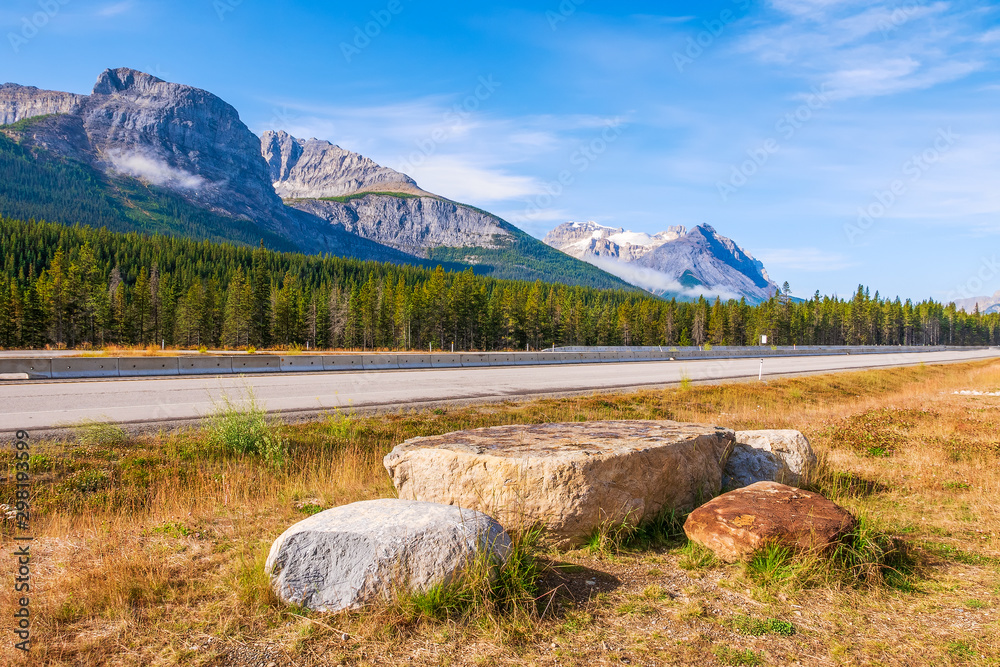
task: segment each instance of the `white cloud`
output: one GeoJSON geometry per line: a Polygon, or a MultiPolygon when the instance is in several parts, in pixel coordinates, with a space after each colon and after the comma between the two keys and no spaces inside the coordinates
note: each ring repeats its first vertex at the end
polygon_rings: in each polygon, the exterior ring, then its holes
{"type": "Polygon", "coordinates": [[[460,201],[468,201],[491,202],[530,196],[541,192],[541,187],[533,178],[509,173],[503,170],[480,166],[465,159],[452,156],[432,156],[419,166],[413,165],[407,173],[414,178],[423,189],[460,201]]]}
{"type": "Polygon", "coordinates": [[[763,262],[770,272],[774,268],[778,268],[811,272],[836,271],[854,266],[857,264],[841,253],[831,252],[812,247],[802,248],[782,248],[766,249],[755,254],[756,258],[763,262]]]}
{"type": "Polygon", "coordinates": [[[108,153],[108,158],[114,168],[119,172],[133,177],[142,179],[154,184],[174,189],[191,190],[196,190],[205,186],[207,181],[202,177],[172,166],[160,159],[150,155],[137,152],[125,153],[118,151],[113,151],[108,153]]]}
{"type": "Polygon", "coordinates": [[[654,269],[620,261],[610,258],[590,255],[583,257],[585,261],[632,284],[657,294],[669,293],[688,298],[696,299],[700,296],[713,299],[718,297],[724,300],[733,299],[739,299],[740,295],[721,287],[705,287],[689,288],[682,285],[669,275],[654,269]]]}

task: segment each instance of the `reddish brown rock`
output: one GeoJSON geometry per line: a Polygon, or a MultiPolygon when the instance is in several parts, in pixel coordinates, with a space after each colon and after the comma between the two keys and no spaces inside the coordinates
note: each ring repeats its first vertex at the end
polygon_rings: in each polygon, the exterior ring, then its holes
{"type": "Polygon", "coordinates": [[[854,526],[855,520],[847,511],[820,495],[774,482],[760,482],[722,495],[703,505],[690,514],[684,526],[685,532],[690,539],[710,549],[722,560],[732,562],[746,559],[768,543],[776,542],[807,550],[821,550],[830,546],[854,526]]]}

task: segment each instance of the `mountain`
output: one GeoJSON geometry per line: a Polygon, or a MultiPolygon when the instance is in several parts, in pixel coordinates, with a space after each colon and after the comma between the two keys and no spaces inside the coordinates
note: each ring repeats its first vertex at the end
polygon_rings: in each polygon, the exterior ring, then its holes
{"type": "MultiPolygon", "coordinates": [[[[977,306],[981,313],[993,313],[1000,312],[1000,291],[996,291],[992,296],[982,296],[954,299],[955,304],[957,309],[962,310],[968,313],[973,313],[977,306]]],[[[946,299],[945,303],[949,303],[946,299]]]]}
{"type": "Polygon", "coordinates": [[[134,230],[253,244],[263,241],[275,249],[365,257],[387,261],[407,261],[405,255],[330,226],[285,206],[271,185],[269,169],[260,154],[260,140],[241,122],[235,109],[210,93],[125,68],[102,72],[90,95],[75,95],[10,84],[0,86],[0,147],[0,167],[6,177],[0,183],[0,209],[5,215],[107,227],[118,232],[134,230]]]}
{"type": "Polygon", "coordinates": [[[478,273],[501,278],[568,282],[597,287],[626,287],[627,283],[554,250],[498,217],[474,207],[455,202],[421,189],[411,177],[380,165],[365,157],[319,139],[302,140],[281,131],[263,133],[260,152],[269,165],[274,190],[285,198],[285,205],[324,221],[331,226],[418,258],[474,266],[478,273]]]}
{"type": "Polygon", "coordinates": [[[689,231],[683,226],[674,226],[653,235],[600,225],[593,222],[566,222],[553,230],[543,239],[546,244],[595,265],[636,285],[659,295],[689,298],[719,296],[723,298],[746,298],[752,302],[759,302],[768,298],[778,290],[777,286],[771,281],[762,263],[730,239],[719,234],[710,225],[700,225],[689,231]]]}
{"type": "Polygon", "coordinates": [[[410,264],[446,263],[449,269],[472,265],[477,272],[495,276],[618,288],[632,287],[599,269],[556,252],[493,215],[423,192],[412,178],[323,140],[299,140],[283,132],[268,132],[260,139],[242,122],[236,109],[207,91],[162,80],[136,70],[122,68],[103,71],[89,96],[6,84],[0,88],[0,214],[81,224],[121,231],[138,231],[254,245],[262,241],[270,248],[410,264]]]}

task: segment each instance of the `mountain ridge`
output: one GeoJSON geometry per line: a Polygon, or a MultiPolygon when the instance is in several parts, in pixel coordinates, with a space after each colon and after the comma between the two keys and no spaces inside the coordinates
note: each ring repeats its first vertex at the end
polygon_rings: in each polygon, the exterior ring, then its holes
{"type": "Polygon", "coordinates": [[[493,215],[423,191],[411,177],[320,139],[299,140],[279,130],[258,138],[242,121],[236,109],[208,91],[164,80],[128,67],[102,71],[90,95],[48,91],[18,84],[0,85],[0,134],[6,141],[0,156],[9,169],[20,174],[18,183],[0,182],[0,203],[5,214],[147,232],[158,232],[242,243],[255,236],[278,249],[402,263],[451,262],[450,269],[466,266],[494,276],[614,288],[632,288],[627,283],[588,264],[558,253],[493,215]],[[101,203],[96,210],[83,211],[79,202],[52,195],[53,186],[101,203]],[[323,201],[323,199],[370,193],[350,201],[323,201]],[[391,194],[417,196],[402,203],[391,194]]]}
{"type": "Polygon", "coordinates": [[[689,230],[682,226],[673,226],[653,235],[603,225],[591,222],[568,222],[558,226],[545,236],[545,243],[593,264],[636,285],[661,296],[688,299],[700,296],[727,298],[745,298],[754,302],[765,300],[778,291],[761,262],[729,238],[721,235],[710,225],[702,224],[689,230]]]}

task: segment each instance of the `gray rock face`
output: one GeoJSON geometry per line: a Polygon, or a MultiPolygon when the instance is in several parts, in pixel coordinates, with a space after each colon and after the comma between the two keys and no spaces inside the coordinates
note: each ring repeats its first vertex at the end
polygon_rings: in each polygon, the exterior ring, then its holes
{"type": "Polygon", "coordinates": [[[817,464],[817,457],[803,434],[795,430],[736,431],[736,445],[725,467],[723,477],[723,488],[731,489],[745,487],[760,481],[771,481],[798,487],[807,481],[814,472],[817,464]]]}
{"type": "Polygon", "coordinates": [[[342,196],[365,191],[381,191],[425,194],[411,177],[380,165],[361,155],[341,148],[326,141],[315,139],[298,139],[283,131],[266,131],[261,138],[261,152],[269,167],[271,180],[278,195],[283,198],[314,198],[342,196]]]}
{"type": "Polygon", "coordinates": [[[289,202],[291,206],[316,216],[351,233],[416,256],[426,257],[429,249],[440,247],[472,247],[495,248],[502,246],[502,239],[511,235],[511,231],[495,216],[436,197],[401,197],[382,195],[366,195],[343,203],[318,200],[297,200],[289,202]]]}
{"type": "Polygon", "coordinates": [[[543,242],[570,255],[589,262],[634,284],[661,295],[675,293],[690,296],[717,294],[726,298],[746,298],[755,302],[764,300],[777,291],[777,286],[770,280],[763,264],[730,239],[720,235],[710,225],[701,225],[689,231],[682,227],[672,227],[655,235],[627,231],[620,228],[611,228],[589,223],[564,223],[548,234],[543,242]]]}
{"type": "Polygon", "coordinates": [[[43,90],[35,87],[23,86],[11,83],[0,85],[0,125],[11,124],[27,118],[53,114],[66,114],[73,113],[86,98],[86,96],[63,92],[43,90]]]}
{"type": "Polygon", "coordinates": [[[193,200],[233,215],[259,218],[261,213],[282,216],[283,206],[270,184],[268,169],[258,152],[259,140],[242,122],[234,108],[211,93],[185,85],[169,83],[147,74],[124,68],[103,72],[80,112],[86,132],[101,161],[117,171],[184,192],[193,200]]]}
{"type": "Polygon", "coordinates": [[[395,448],[383,459],[401,498],[430,501],[474,508],[496,517],[505,525],[543,525],[550,542],[562,546],[579,546],[598,528],[625,523],[633,525],[652,519],[664,510],[691,509],[719,492],[723,468],[733,442],[733,432],[719,427],[663,421],[605,421],[492,427],[408,440],[395,448]]]}
{"type": "Polygon", "coordinates": [[[52,92],[8,84],[0,88],[0,118],[10,121],[54,113],[66,115],[43,121],[27,130],[31,143],[88,163],[102,170],[125,174],[181,193],[192,202],[224,214],[261,221],[271,228],[294,226],[270,183],[268,166],[260,155],[258,139],[242,122],[234,108],[208,92],[185,85],[169,83],[147,74],[126,68],[103,71],[89,96],[52,92]]]}
{"type": "Polygon", "coordinates": [[[288,604],[298,604],[315,611],[332,612],[358,608],[379,600],[388,600],[399,591],[423,592],[436,585],[455,582],[477,557],[493,558],[497,563],[507,558],[511,547],[510,539],[497,522],[480,512],[445,505],[390,499],[354,503],[321,512],[290,527],[273,543],[265,567],[277,596],[288,604]]]}
{"type": "Polygon", "coordinates": [[[662,245],[637,260],[635,264],[681,276],[688,273],[705,286],[728,288],[736,297],[745,296],[755,300],[766,299],[777,291],[777,286],[771,282],[762,264],[730,239],[719,235],[710,225],[700,225],[676,240],[662,245]]]}

